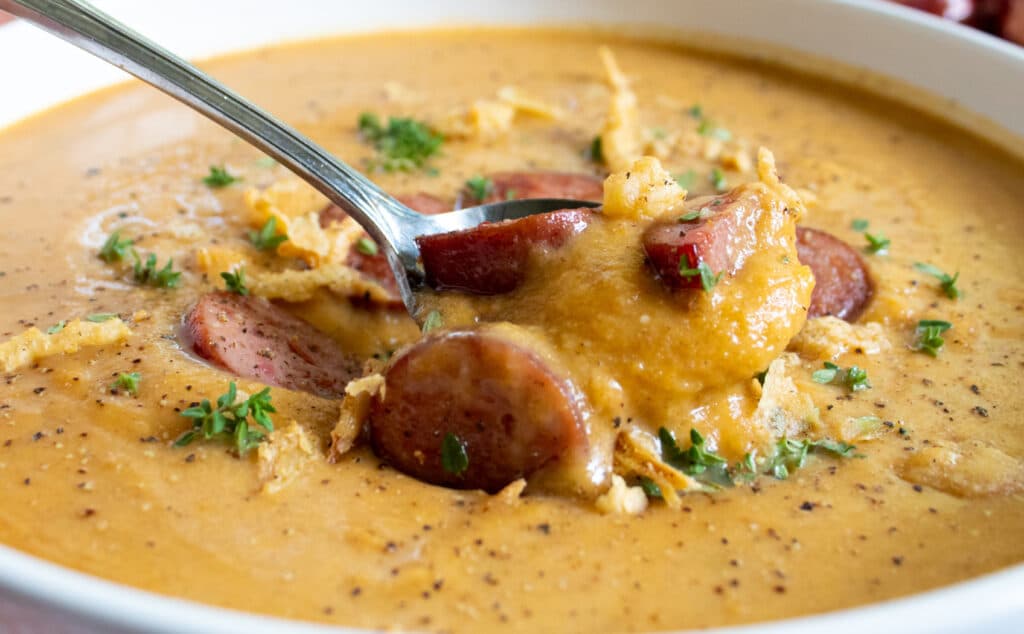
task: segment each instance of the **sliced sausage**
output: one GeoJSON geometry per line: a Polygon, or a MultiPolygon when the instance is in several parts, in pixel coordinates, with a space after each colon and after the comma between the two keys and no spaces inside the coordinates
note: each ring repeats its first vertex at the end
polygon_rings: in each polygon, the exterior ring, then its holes
{"type": "Polygon", "coordinates": [[[223,292],[213,292],[201,297],[184,319],[185,334],[197,354],[239,377],[251,378],[269,385],[304,391],[331,398],[342,396],[347,383],[361,374],[361,360],[342,351],[332,339],[306,322],[262,298],[223,292]]]}
{"type": "MultiPolygon", "coordinates": [[[[384,254],[379,251],[374,254],[363,252],[354,246],[349,252],[346,258],[346,264],[377,283],[388,292],[391,298],[386,305],[394,307],[402,307],[397,283],[384,254]]],[[[395,198],[413,210],[428,215],[434,215],[451,211],[451,204],[430,194],[419,193],[395,198]]],[[[336,205],[331,204],[320,213],[320,225],[325,228],[334,223],[341,222],[348,217],[346,212],[336,205]]],[[[364,233],[361,237],[370,240],[369,236],[364,233]]]]}
{"type": "Polygon", "coordinates": [[[590,207],[555,211],[523,218],[493,223],[485,223],[469,229],[417,238],[427,282],[431,287],[440,290],[448,289],[486,295],[510,292],[519,286],[525,278],[530,255],[535,249],[558,248],[586,227],[594,215],[590,207]]]}
{"type": "Polygon", "coordinates": [[[797,227],[797,245],[799,261],[811,268],[815,278],[815,286],[812,296],[808,316],[815,317],[831,315],[851,322],[857,319],[866,307],[874,292],[874,286],[866,264],[855,248],[826,232],[806,227],[797,227]]]}
{"type": "Polygon", "coordinates": [[[1024,0],[1010,0],[1002,21],[1002,29],[1001,34],[1005,38],[1020,44],[1024,45],[1024,0]]]}
{"type": "MultiPolygon", "coordinates": [[[[603,200],[603,180],[590,174],[555,172],[501,172],[491,175],[490,179],[493,184],[493,188],[490,194],[483,202],[492,202],[515,199],[531,199],[546,198],[579,200],[599,202],[603,200]]],[[[474,200],[467,200],[468,206],[479,203],[474,200]]]]}
{"type": "Polygon", "coordinates": [[[386,370],[384,390],[372,401],[368,420],[372,445],[377,455],[402,472],[426,482],[455,488],[478,489],[493,492],[555,461],[572,448],[586,446],[583,424],[569,384],[555,375],[538,356],[521,345],[492,333],[460,330],[425,339],[392,360],[386,370]],[[463,471],[446,470],[441,451],[448,433],[463,447],[468,463],[463,471]]]}
{"type": "Polygon", "coordinates": [[[644,232],[643,243],[648,263],[665,285],[671,289],[701,288],[701,275],[681,272],[681,263],[689,270],[696,270],[703,262],[713,275],[738,270],[755,242],[753,226],[761,211],[759,198],[754,194],[735,191],[720,196],[702,197],[688,201],[680,220],[654,223],[644,232]]]}

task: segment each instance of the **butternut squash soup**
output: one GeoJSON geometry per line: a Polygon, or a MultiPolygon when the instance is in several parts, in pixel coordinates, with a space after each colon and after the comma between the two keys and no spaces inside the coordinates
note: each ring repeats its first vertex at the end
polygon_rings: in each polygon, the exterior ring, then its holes
{"type": "Polygon", "coordinates": [[[383,251],[340,209],[267,157],[151,88],[132,83],[79,99],[0,132],[0,215],[6,227],[1,255],[0,542],[68,567],[154,592],[257,613],[359,627],[453,632],[648,631],[738,624],[824,612],[904,596],[990,572],[1024,560],[1024,399],[1014,378],[1024,367],[1023,163],[958,129],[858,88],[744,59],[596,31],[476,29],[376,34],[277,47],[215,60],[206,69],[366,173],[411,208],[427,215],[509,198],[562,198],[576,201],[563,210],[419,239],[424,274],[415,319],[405,312],[383,251]]]}

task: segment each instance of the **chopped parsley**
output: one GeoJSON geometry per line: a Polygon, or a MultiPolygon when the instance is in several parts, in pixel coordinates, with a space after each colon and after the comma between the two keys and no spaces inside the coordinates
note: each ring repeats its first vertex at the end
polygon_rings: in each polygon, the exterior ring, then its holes
{"type": "Polygon", "coordinates": [[[942,334],[953,327],[950,322],[938,320],[920,320],[915,330],[916,336],[916,340],[911,349],[923,352],[931,356],[936,357],[943,346],[945,342],[942,334]]]}
{"type": "Polygon", "coordinates": [[[758,477],[758,471],[756,455],[756,449],[755,451],[746,453],[741,461],[737,463],[732,467],[731,471],[734,481],[752,482],[758,477]]]}
{"type": "Polygon", "coordinates": [[[238,400],[236,385],[233,381],[229,383],[228,391],[217,399],[215,408],[207,398],[198,405],[190,407],[181,412],[182,416],[191,420],[193,428],[182,434],[175,442],[175,446],[184,447],[200,436],[207,440],[217,437],[232,438],[238,453],[243,455],[265,439],[265,434],[254,427],[258,425],[268,432],[272,432],[274,428],[269,414],[277,412],[271,403],[271,396],[269,387],[243,400],[238,400]],[[256,424],[250,427],[249,418],[256,424]]]}
{"type": "Polygon", "coordinates": [[[868,243],[865,249],[866,252],[871,254],[884,255],[888,253],[891,243],[890,239],[881,234],[874,235],[865,231],[864,236],[868,243]]]}
{"type": "Polygon", "coordinates": [[[358,118],[358,129],[363,138],[377,150],[378,157],[370,162],[370,168],[387,172],[408,171],[425,167],[427,160],[438,152],[443,142],[443,135],[428,126],[411,118],[397,117],[389,117],[387,125],[383,126],[377,114],[364,112],[358,118]]]}
{"type": "Polygon", "coordinates": [[[282,243],[288,240],[288,235],[276,233],[277,220],[275,216],[270,216],[259,231],[250,231],[248,237],[253,246],[259,250],[271,250],[275,249],[282,243]]]}
{"type": "Polygon", "coordinates": [[[94,313],[96,314],[91,314],[85,317],[86,321],[93,323],[100,323],[114,319],[119,316],[115,313],[94,313]]]}
{"type": "Polygon", "coordinates": [[[728,129],[717,126],[707,119],[702,119],[697,129],[698,134],[717,139],[724,142],[732,141],[733,135],[728,129]]]}
{"type": "Polygon", "coordinates": [[[120,231],[115,231],[106,239],[99,252],[99,257],[109,263],[122,260],[129,251],[134,242],[130,239],[120,240],[120,231]]]}
{"type": "Polygon", "coordinates": [[[131,252],[134,260],[133,273],[135,281],[140,284],[154,286],[160,288],[176,288],[180,282],[181,272],[173,271],[173,259],[169,259],[163,268],[157,270],[157,257],[154,253],[149,254],[144,262],[133,248],[131,252]]]}
{"type": "Polygon", "coordinates": [[[442,317],[440,312],[436,310],[433,310],[428,313],[423,322],[421,329],[422,334],[426,334],[442,326],[443,322],[442,317]]]}
{"type": "Polygon", "coordinates": [[[871,385],[868,379],[867,372],[863,369],[855,365],[845,370],[839,366],[831,362],[824,362],[824,368],[816,371],[812,375],[812,380],[817,383],[823,384],[838,383],[846,386],[852,391],[858,391],[870,389],[871,385]]]}
{"type": "Polygon", "coordinates": [[[722,271],[717,274],[713,273],[707,263],[703,261],[699,262],[696,268],[690,268],[687,257],[685,254],[680,257],[679,271],[679,275],[685,279],[699,276],[703,290],[709,292],[716,286],[722,276],[722,271]]]}
{"type": "Polygon", "coordinates": [[[364,236],[358,239],[355,244],[355,247],[358,252],[364,255],[371,256],[376,256],[379,252],[379,248],[373,240],[364,236]]]}
{"type": "Polygon", "coordinates": [[[851,227],[854,231],[861,232],[866,231],[869,226],[869,221],[865,219],[854,219],[851,223],[851,227]]]}
{"type": "MultiPolygon", "coordinates": [[[[782,437],[776,443],[774,453],[770,458],[758,459],[755,451],[746,453],[743,459],[730,467],[724,457],[705,448],[705,439],[693,428],[690,432],[691,446],[686,450],[681,449],[671,431],[663,427],[658,432],[661,448],[661,458],[666,464],[693,477],[711,488],[726,488],[734,486],[738,481],[751,482],[762,474],[771,475],[778,479],[786,479],[793,470],[803,467],[811,453],[825,453],[840,457],[855,457],[855,446],[846,443],[827,439],[819,440],[798,440],[782,437]]],[[[649,499],[661,497],[661,490],[656,483],[642,475],[637,480],[649,499]]]]}
{"type": "Polygon", "coordinates": [[[239,267],[236,272],[226,271],[219,274],[224,280],[227,291],[241,295],[248,295],[249,291],[245,283],[245,278],[244,267],[239,267]]]}
{"type": "Polygon", "coordinates": [[[959,271],[951,276],[932,265],[926,263],[916,262],[913,267],[921,272],[939,279],[940,287],[947,297],[955,300],[960,298],[961,294],[956,285],[959,277],[959,271]]]}
{"type": "Polygon", "coordinates": [[[115,392],[123,391],[128,393],[133,396],[138,395],[139,384],[141,380],[141,374],[137,372],[126,373],[122,372],[118,376],[115,381],[111,384],[110,389],[115,392]]]}
{"type": "Polygon", "coordinates": [[[728,472],[728,464],[725,458],[704,448],[705,440],[695,428],[691,428],[690,433],[691,446],[685,451],[679,447],[673,433],[664,427],[660,427],[658,434],[661,444],[662,460],[667,464],[691,476],[705,484],[717,487],[733,487],[733,481],[728,472]]]}
{"type": "Polygon", "coordinates": [[[695,171],[691,169],[684,173],[676,175],[674,177],[678,185],[682,188],[688,190],[692,188],[696,181],[697,175],[695,171]]]}
{"type": "Polygon", "coordinates": [[[222,166],[211,165],[209,174],[203,178],[203,183],[212,188],[222,188],[241,180],[241,178],[236,177],[231,174],[222,166]]]}
{"type": "Polygon", "coordinates": [[[660,486],[650,478],[645,476],[638,476],[638,482],[647,497],[651,499],[661,499],[663,496],[660,486]]]}
{"type": "Polygon", "coordinates": [[[606,161],[603,154],[603,146],[602,137],[599,135],[594,137],[590,145],[587,156],[592,162],[602,164],[606,161]]]}
{"type": "Polygon", "coordinates": [[[66,324],[66,320],[62,320],[50,327],[44,332],[49,335],[55,334],[61,331],[65,328],[66,324]]]}
{"type": "Polygon", "coordinates": [[[481,202],[493,193],[494,185],[493,181],[480,175],[476,175],[466,181],[465,184],[466,189],[476,202],[481,202]]]}
{"type": "Polygon", "coordinates": [[[694,104],[686,111],[690,116],[696,119],[703,119],[703,107],[699,104],[694,104]]]}
{"type": "Polygon", "coordinates": [[[841,457],[854,457],[855,446],[846,443],[826,439],[818,441],[789,439],[784,437],[777,441],[774,455],[762,464],[762,472],[768,473],[781,480],[786,479],[792,471],[805,465],[809,453],[821,452],[828,453],[841,457]]]}
{"type": "Polygon", "coordinates": [[[441,460],[442,468],[447,472],[454,475],[460,475],[465,472],[469,465],[469,458],[466,449],[465,443],[455,433],[447,432],[443,438],[441,446],[441,460]]]}
{"type": "Polygon", "coordinates": [[[709,178],[710,181],[715,190],[720,193],[726,191],[728,188],[728,183],[723,171],[719,168],[712,168],[709,178]]]}

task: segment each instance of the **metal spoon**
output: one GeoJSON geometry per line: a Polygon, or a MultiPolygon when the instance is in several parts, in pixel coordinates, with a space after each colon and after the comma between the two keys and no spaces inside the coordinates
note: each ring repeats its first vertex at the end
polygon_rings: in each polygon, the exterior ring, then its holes
{"type": "Polygon", "coordinates": [[[415,241],[417,236],[449,232],[473,227],[481,223],[513,219],[554,210],[597,205],[592,202],[556,199],[534,199],[499,202],[438,215],[426,216],[411,210],[384,192],[360,173],[292,129],[206,75],[190,64],[139,35],[88,4],[74,0],[0,0],[0,10],[16,15],[124,70],[175,98],[229,130],[275,159],[321,192],[355,219],[382,248],[398,282],[402,300],[410,314],[417,317],[415,292],[423,287],[423,272],[419,264],[419,249],[415,241]]]}

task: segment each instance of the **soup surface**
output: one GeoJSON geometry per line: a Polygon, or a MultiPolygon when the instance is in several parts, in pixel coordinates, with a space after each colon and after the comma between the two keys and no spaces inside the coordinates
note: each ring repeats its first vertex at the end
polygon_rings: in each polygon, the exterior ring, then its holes
{"type": "MultiPolygon", "coordinates": [[[[253,450],[236,438],[178,442],[194,421],[181,413],[223,394],[233,379],[248,398],[264,386],[202,361],[182,334],[183,315],[244,261],[253,295],[263,295],[324,332],[372,374],[421,331],[403,312],[379,307],[372,284],[358,302],[326,284],[302,287],[321,262],[301,245],[303,224],[285,212],[289,240],[277,246],[248,233],[303,195],[285,171],[237,139],[150,88],[133,84],[93,94],[0,133],[0,215],[6,228],[0,255],[0,333],[17,344],[0,349],[5,370],[0,399],[0,542],[69,567],[148,590],[242,610],[344,625],[450,631],[642,631],[735,624],[822,612],[910,594],[986,573],[1024,560],[1022,395],[1014,378],[1024,365],[1024,262],[1017,251],[1024,232],[1024,165],[947,125],[852,89],[748,61],[592,32],[455,30],[352,37],[263,50],[209,62],[208,71],[346,160],[368,167],[374,180],[394,195],[430,194],[448,205],[483,174],[544,170],[626,178],[634,157],[652,153],[693,197],[757,181],[756,148],[770,148],[781,177],[807,204],[800,225],[824,229],[863,252],[874,286],[873,298],[855,322],[784,313],[758,319],[782,345],[751,349],[735,330],[710,352],[683,336],[651,335],[658,344],[690,346],[653,376],[637,364],[660,357],[635,334],[660,312],[627,318],[604,300],[629,295],[614,277],[588,274],[640,229],[600,219],[558,254],[548,276],[533,277],[513,296],[482,297],[443,293],[434,299],[448,326],[473,324],[492,312],[543,331],[567,374],[578,381],[584,368],[613,367],[629,420],[610,420],[618,402],[595,372],[581,388],[593,407],[591,447],[612,451],[621,424],[652,436],[662,427],[683,446],[692,427],[731,465],[752,456],[757,474],[714,491],[690,471],[695,487],[638,498],[640,480],[624,472],[628,503],[608,492],[610,468],[584,479],[531,478],[525,492],[516,482],[496,495],[423,483],[385,464],[359,435],[339,439],[340,396],[271,387],[275,433],[253,450]],[[781,480],[756,461],[778,438],[745,422],[778,382],[752,377],[788,346],[788,377],[814,406],[802,419],[823,439],[857,445],[842,457],[816,453],[781,480]],[[439,152],[409,169],[383,169],[361,113],[426,121],[446,133],[439,152]],[[639,154],[621,164],[607,112],[624,93],[601,65],[600,46],[610,46],[635,95],[639,154]],[[921,320],[949,322],[933,357],[922,350],[921,320]],[[18,357],[33,326],[59,350],[18,357]],[[702,353],[730,360],[710,378],[694,360],[702,353]],[[570,361],[566,349],[604,342],[570,361]],[[851,373],[853,365],[867,372],[869,389],[851,373]],[[597,134],[605,144],[603,161],[592,149],[597,134]]],[[[750,301],[742,275],[727,275],[717,288],[735,307],[750,301]]],[[[807,302],[801,269],[779,252],[794,292],[807,302]]],[[[640,298],[662,297],[654,276],[637,274],[640,298]]],[[[774,247],[792,248],[792,217],[774,247]]]]}

